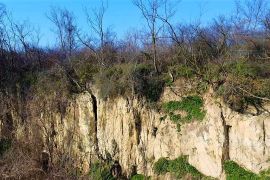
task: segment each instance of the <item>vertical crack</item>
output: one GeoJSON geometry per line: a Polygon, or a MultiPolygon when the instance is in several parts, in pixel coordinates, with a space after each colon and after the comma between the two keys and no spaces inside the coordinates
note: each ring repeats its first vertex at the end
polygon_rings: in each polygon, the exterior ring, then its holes
{"type": "Polygon", "coordinates": [[[97,99],[91,92],[91,96],[92,102],[93,110],[92,110],[94,114],[94,144],[95,152],[99,159],[100,159],[104,160],[101,154],[100,154],[98,142],[97,131],[98,133],[98,110],[97,103],[97,99]]]}
{"type": "Polygon", "coordinates": [[[225,161],[230,159],[229,150],[229,144],[230,146],[229,142],[230,144],[229,139],[229,133],[231,126],[227,125],[226,122],[223,112],[221,104],[220,106],[221,114],[220,114],[221,116],[223,128],[224,134],[223,152],[222,153],[222,163],[226,162],[225,161]]]}
{"type": "Polygon", "coordinates": [[[141,144],[140,143],[141,136],[142,126],[141,116],[139,112],[137,111],[139,110],[133,109],[133,113],[135,121],[135,129],[137,145],[141,144]]]}
{"type": "Polygon", "coordinates": [[[266,142],[265,144],[266,138],[265,126],[265,122],[263,120],[263,141],[264,145],[263,154],[264,156],[266,152],[266,142]]]}

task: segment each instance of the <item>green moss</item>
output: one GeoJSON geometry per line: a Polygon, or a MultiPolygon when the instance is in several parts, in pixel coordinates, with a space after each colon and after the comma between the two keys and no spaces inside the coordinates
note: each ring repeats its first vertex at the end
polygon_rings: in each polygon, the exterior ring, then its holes
{"type": "Polygon", "coordinates": [[[226,179],[229,180],[240,180],[238,179],[245,180],[263,180],[270,179],[269,172],[267,171],[262,172],[258,175],[254,173],[243,168],[236,163],[232,161],[226,161],[224,165],[224,169],[226,174],[226,179]]]}
{"type": "Polygon", "coordinates": [[[162,158],[157,161],[154,165],[153,169],[154,169],[155,174],[160,175],[162,175],[168,173],[168,172],[173,174],[176,178],[181,178],[187,175],[190,175],[195,178],[203,178],[204,176],[194,167],[188,163],[187,158],[186,156],[182,156],[174,160],[167,160],[166,158],[162,158]]]}

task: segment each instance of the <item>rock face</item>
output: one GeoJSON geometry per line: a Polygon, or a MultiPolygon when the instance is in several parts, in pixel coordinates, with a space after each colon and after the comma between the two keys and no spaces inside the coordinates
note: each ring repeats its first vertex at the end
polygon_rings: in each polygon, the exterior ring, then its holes
{"type": "Polygon", "coordinates": [[[269,114],[265,114],[260,116],[255,117],[243,115],[236,115],[227,118],[231,121],[227,123],[229,123],[231,127],[230,130],[230,159],[231,159],[239,164],[244,166],[248,169],[256,173],[269,168],[269,164],[270,138],[269,134],[270,130],[270,119],[269,114]]]}
{"type": "Polygon", "coordinates": [[[205,119],[202,123],[196,122],[182,126],[180,132],[178,132],[176,125],[167,118],[166,120],[161,122],[160,119],[164,115],[148,108],[144,106],[135,100],[131,101],[123,98],[114,99],[113,101],[100,101],[98,105],[99,109],[98,114],[98,142],[101,153],[105,158],[108,155],[115,159],[119,159],[123,167],[128,172],[135,166],[137,169],[138,173],[153,175],[152,169],[153,163],[162,157],[166,157],[170,159],[174,159],[182,155],[188,155],[190,163],[203,173],[210,176],[219,177],[222,172],[222,158],[224,139],[224,131],[220,113],[220,109],[216,104],[211,101],[211,97],[206,97],[210,99],[205,104],[205,108],[209,110],[205,119]]]}
{"type": "MultiPolygon", "coordinates": [[[[134,98],[128,98],[120,97],[110,100],[103,100],[98,97],[97,93],[93,94],[86,92],[75,96],[69,103],[63,116],[61,113],[54,112],[49,116],[42,112],[26,132],[25,128],[30,126],[26,123],[19,123],[20,118],[11,113],[11,117],[1,117],[2,127],[0,132],[2,136],[7,132],[2,131],[7,127],[9,121],[12,121],[12,130],[17,139],[28,137],[34,139],[40,139],[43,148],[47,149],[50,153],[62,158],[72,157],[75,164],[85,172],[89,169],[89,164],[97,158],[119,160],[125,174],[128,175],[135,171],[138,173],[148,175],[154,175],[152,168],[154,163],[161,157],[165,157],[170,159],[174,159],[182,155],[188,155],[190,164],[197,168],[203,174],[217,178],[222,178],[224,174],[222,165],[224,161],[230,159],[238,163],[248,169],[256,173],[269,168],[270,138],[270,120],[269,113],[265,113],[258,116],[239,114],[230,110],[219,99],[215,98],[213,93],[208,93],[203,97],[204,101],[204,108],[206,115],[202,122],[197,121],[187,124],[181,126],[181,131],[178,130],[177,125],[168,118],[162,121],[159,119],[165,115],[153,109],[147,107],[144,102],[134,98]]],[[[163,102],[182,99],[166,89],[162,98],[163,102]]]]}

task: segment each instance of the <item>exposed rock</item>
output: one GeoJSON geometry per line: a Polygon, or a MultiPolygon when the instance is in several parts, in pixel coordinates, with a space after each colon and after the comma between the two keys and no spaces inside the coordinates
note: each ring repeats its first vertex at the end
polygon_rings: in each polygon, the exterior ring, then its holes
{"type": "Polygon", "coordinates": [[[232,117],[228,119],[231,126],[230,133],[230,159],[234,161],[252,171],[259,174],[260,171],[268,169],[270,165],[269,160],[269,154],[270,138],[269,134],[270,130],[270,117],[267,113],[259,116],[241,115],[237,114],[232,117]]]}
{"type": "MultiPolygon", "coordinates": [[[[206,115],[202,122],[196,121],[181,126],[181,131],[177,130],[177,125],[167,118],[163,121],[159,119],[165,115],[163,113],[147,107],[142,99],[120,97],[113,99],[101,100],[95,90],[95,95],[85,92],[75,96],[68,104],[65,114],[63,115],[56,111],[48,109],[43,111],[36,117],[28,117],[27,123],[19,123],[22,121],[16,113],[15,108],[11,111],[5,110],[5,113],[11,113],[7,120],[7,116],[1,116],[1,132],[2,137],[6,133],[3,127],[14,130],[14,136],[18,139],[26,138],[31,141],[36,141],[36,147],[47,149],[54,162],[57,158],[59,159],[72,158],[73,164],[81,168],[82,172],[88,172],[91,162],[93,162],[98,158],[119,161],[124,174],[128,176],[136,169],[137,173],[149,176],[154,176],[152,167],[155,162],[162,157],[170,159],[175,159],[182,155],[188,155],[190,164],[206,175],[218,178],[224,178],[223,163],[225,160],[230,159],[250,170],[257,173],[270,167],[269,161],[270,145],[270,120],[269,113],[264,113],[258,116],[254,116],[236,113],[231,110],[218,99],[210,92],[204,95],[204,108],[206,115]],[[9,125],[10,119],[14,123],[9,125]]],[[[162,97],[163,102],[182,99],[178,94],[167,88],[162,97]]],[[[173,177],[166,175],[162,179],[173,179],[173,177]]]]}

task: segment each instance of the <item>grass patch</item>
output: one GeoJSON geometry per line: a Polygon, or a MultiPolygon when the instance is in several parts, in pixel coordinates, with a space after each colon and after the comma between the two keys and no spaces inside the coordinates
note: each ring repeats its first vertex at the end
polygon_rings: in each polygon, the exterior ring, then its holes
{"type": "Polygon", "coordinates": [[[153,169],[154,169],[155,174],[159,175],[163,175],[167,173],[171,173],[177,178],[182,178],[186,176],[187,175],[189,175],[195,178],[199,178],[200,179],[204,177],[204,175],[199,172],[196,168],[189,164],[186,156],[182,156],[174,160],[167,160],[166,158],[162,158],[157,161],[154,165],[153,169]]]}
{"type": "Polygon", "coordinates": [[[197,96],[189,96],[182,99],[184,100],[181,101],[171,101],[163,105],[163,110],[164,108],[165,112],[169,114],[171,120],[176,123],[185,122],[190,122],[193,120],[197,120],[202,121],[205,116],[205,112],[206,111],[202,110],[203,105],[203,101],[201,97],[197,96]],[[176,112],[178,110],[184,111],[188,114],[187,115],[183,117],[179,114],[175,114],[175,110],[176,112]]]}
{"type": "Polygon", "coordinates": [[[130,180],[149,180],[150,178],[151,177],[147,177],[141,174],[137,174],[133,176],[132,176],[130,180]]]}
{"type": "Polygon", "coordinates": [[[263,180],[270,179],[269,173],[268,171],[264,171],[262,172],[258,175],[254,173],[243,168],[236,163],[232,161],[226,161],[224,165],[224,169],[226,174],[226,179],[229,180],[239,180],[237,179],[246,180],[263,180]]]}

